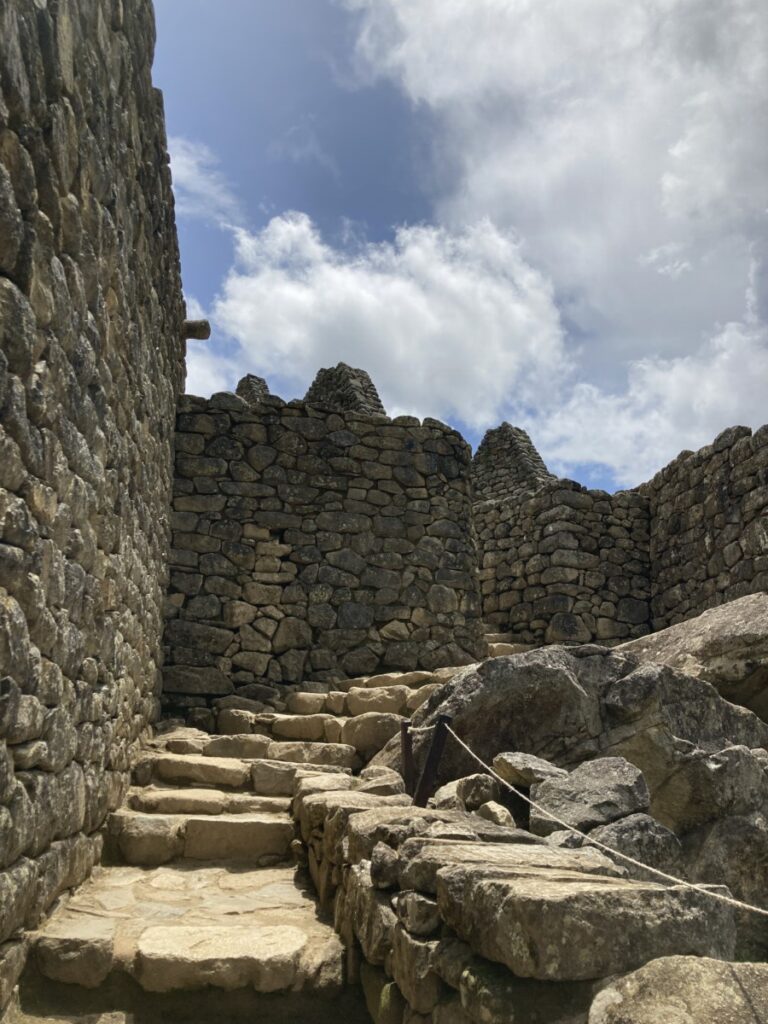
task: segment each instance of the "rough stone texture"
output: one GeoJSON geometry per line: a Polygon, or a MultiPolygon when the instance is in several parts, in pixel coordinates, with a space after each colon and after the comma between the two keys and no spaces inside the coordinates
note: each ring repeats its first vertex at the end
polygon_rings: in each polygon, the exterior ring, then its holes
{"type": "Polygon", "coordinates": [[[223,990],[251,986],[258,992],[309,990],[320,995],[332,995],[340,989],[343,979],[343,950],[329,926],[317,919],[313,898],[290,866],[244,872],[235,866],[211,865],[192,867],[174,865],[147,870],[131,867],[115,867],[93,879],[32,940],[36,966],[46,978],[94,988],[114,972],[128,972],[145,991],[195,990],[209,985],[223,990]]]}
{"type": "Polygon", "coordinates": [[[161,96],[150,83],[155,29],[149,2],[13,0],[0,6],[0,377],[0,942],[37,923],[58,893],[81,882],[98,856],[99,839],[90,837],[126,792],[130,763],[158,708],[175,406],[184,378],[183,306],[161,96]]]}
{"type": "Polygon", "coordinates": [[[484,620],[509,632],[513,640],[526,643],[584,643],[593,640],[609,643],[646,634],[650,628],[649,520],[647,498],[628,492],[591,491],[574,482],[546,476],[532,492],[519,491],[517,479],[513,479],[509,496],[485,498],[482,491],[476,494],[472,513],[480,552],[480,571],[484,620]]]}
{"type": "Polygon", "coordinates": [[[723,431],[712,443],[695,453],[685,451],[637,491],[648,499],[651,520],[652,628],[660,630],[712,607],[768,588],[768,424],[753,432],[748,427],[736,426],[723,431]]]}
{"type": "Polygon", "coordinates": [[[687,953],[728,958],[734,954],[735,930],[732,909],[707,895],[682,886],[670,887],[618,879],[542,873],[531,877],[487,873],[458,865],[441,869],[437,877],[437,899],[442,917],[474,950],[491,960],[505,964],[517,976],[556,981],[598,978],[631,970],[659,954],[687,953]]]}
{"type": "Polygon", "coordinates": [[[757,593],[740,598],[706,611],[698,616],[645,637],[621,645],[620,649],[645,661],[663,664],[711,683],[725,699],[749,708],[764,719],[768,719],[768,593],[757,593]]]}
{"type": "Polygon", "coordinates": [[[328,408],[264,396],[257,408],[227,393],[206,400],[187,396],[179,402],[170,590],[166,604],[165,706],[170,713],[184,715],[232,695],[249,697],[252,687],[347,679],[395,669],[410,670],[471,663],[484,653],[471,514],[469,447],[456,432],[435,421],[328,408]]]}
{"type": "Polygon", "coordinates": [[[367,801],[350,802],[350,792],[296,793],[294,813],[300,821],[311,871],[328,898],[334,894],[334,927],[358,963],[370,1013],[377,1024],[488,1024],[516,1020],[554,1024],[584,1024],[594,992],[611,975],[634,970],[660,953],[734,958],[735,937],[734,912],[705,892],[626,879],[624,870],[594,848],[562,850],[527,832],[490,823],[462,811],[367,805],[367,801]]]}
{"type": "Polygon", "coordinates": [[[340,362],[334,367],[319,370],[304,399],[307,404],[330,409],[373,414],[386,414],[374,384],[366,371],[340,362]]]}
{"type": "Polygon", "coordinates": [[[547,815],[552,815],[574,828],[583,831],[609,824],[621,818],[647,810],[650,800],[647,786],[641,772],[622,757],[608,757],[586,762],[564,777],[549,778],[531,786],[531,797],[543,810],[532,808],[530,818],[531,831],[539,835],[546,835],[563,827],[547,815]]]}
{"type": "Polygon", "coordinates": [[[519,498],[534,492],[547,483],[558,479],[550,473],[527,432],[504,421],[499,427],[486,432],[476,453],[473,463],[473,481],[475,497],[480,501],[512,497],[519,498]]]}
{"type": "MultiPolygon", "coordinates": [[[[412,720],[416,727],[432,725],[441,713],[453,717],[452,729],[489,765],[497,754],[512,750],[536,755],[561,767],[570,767],[598,757],[623,756],[642,771],[651,794],[651,812],[656,817],[655,802],[674,807],[673,793],[687,793],[673,781],[679,774],[691,772],[699,762],[713,756],[746,759],[723,751],[727,747],[764,748],[768,742],[768,726],[749,711],[724,701],[711,685],[662,666],[640,665],[636,658],[594,646],[568,648],[551,646],[523,654],[494,659],[463,670],[416,711],[412,720]]],[[[449,737],[440,765],[438,782],[447,782],[475,771],[478,765],[449,737]]],[[[373,761],[399,770],[399,743],[395,739],[373,761]]],[[[414,732],[414,752],[418,767],[423,762],[430,733],[414,732]]]]}
{"type": "Polygon", "coordinates": [[[520,752],[503,752],[495,756],[492,766],[497,775],[512,786],[517,787],[529,788],[534,784],[553,778],[563,778],[567,773],[562,769],[544,760],[533,755],[520,752]]]}
{"type": "MultiPolygon", "coordinates": [[[[590,837],[619,852],[631,857],[647,866],[677,877],[682,877],[682,846],[676,835],[649,815],[642,813],[636,813],[590,831],[590,837]]],[[[659,876],[650,871],[645,871],[630,864],[622,858],[616,858],[616,863],[625,868],[630,876],[659,882],[659,876]]]]}
{"type": "Polygon", "coordinates": [[[768,965],[755,963],[732,963],[700,957],[672,956],[653,960],[634,972],[612,982],[600,991],[594,999],[589,1015],[589,1024],[703,1024],[710,1021],[722,1024],[758,1024],[768,1018],[768,965]]]}
{"type": "Polygon", "coordinates": [[[238,383],[236,389],[236,394],[240,397],[250,406],[258,405],[269,396],[269,389],[265,379],[252,374],[246,374],[238,383]]]}
{"type": "Polygon", "coordinates": [[[731,427],[698,453],[684,452],[642,487],[612,495],[551,476],[524,431],[505,425],[488,433],[476,455],[473,468],[475,496],[473,516],[479,544],[484,618],[518,640],[531,643],[600,641],[612,645],[685,620],[713,606],[768,589],[768,425],[754,432],[745,427],[731,427]]]}

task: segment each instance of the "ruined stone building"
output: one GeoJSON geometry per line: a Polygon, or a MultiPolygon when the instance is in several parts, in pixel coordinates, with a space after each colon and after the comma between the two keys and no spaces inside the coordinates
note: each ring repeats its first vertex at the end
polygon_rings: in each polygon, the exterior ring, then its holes
{"type": "MultiPolygon", "coordinates": [[[[344,364],[320,370],[303,400],[272,396],[265,381],[250,374],[232,391],[205,398],[184,395],[185,315],[161,94],[151,86],[154,24],[150,0],[0,0],[0,1012],[9,1001],[27,956],[28,936],[102,858],[108,816],[125,802],[133,770],[162,715],[213,731],[222,711],[241,715],[256,705],[273,709],[298,692],[327,713],[331,694],[353,680],[395,671],[432,684],[487,655],[486,631],[520,644],[617,644],[690,618],[720,603],[768,589],[768,430],[733,427],[697,453],[685,452],[644,486],[612,495],[553,477],[523,430],[506,424],[488,433],[475,456],[458,432],[435,419],[387,415],[369,375],[344,364]]],[[[326,844],[328,893],[338,888],[343,870],[326,844]]],[[[334,772],[361,765],[351,754],[334,772]]],[[[382,790],[378,800],[410,801],[382,790]]]]}

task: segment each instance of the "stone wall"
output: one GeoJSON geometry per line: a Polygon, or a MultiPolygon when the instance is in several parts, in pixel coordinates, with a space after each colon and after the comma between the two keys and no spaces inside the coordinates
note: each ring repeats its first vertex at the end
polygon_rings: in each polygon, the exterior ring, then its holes
{"type": "Polygon", "coordinates": [[[698,614],[712,606],[768,588],[768,428],[730,427],[708,446],[695,453],[686,451],[640,488],[611,495],[551,476],[524,432],[505,424],[487,434],[475,457],[473,516],[480,554],[484,621],[526,643],[599,641],[610,644],[658,630],[698,614]]]}
{"type": "Polygon", "coordinates": [[[23,928],[34,926],[60,892],[82,881],[99,854],[98,827],[125,794],[132,755],[157,710],[175,401],[183,383],[182,300],[161,97],[150,84],[155,25],[149,1],[1,0],[0,8],[0,783],[0,944],[0,999],[8,995],[24,946],[16,941],[23,928]]]}
{"type": "Polygon", "coordinates": [[[270,697],[266,686],[343,679],[390,669],[427,669],[470,662],[484,653],[471,519],[469,447],[458,433],[437,422],[279,400],[260,389],[261,402],[227,394],[181,400],[177,426],[171,586],[167,604],[165,696],[168,711],[182,713],[226,697],[249,700],[270,697]]]}
{"type": "Polygon", "coordinates": [[[649,633],[649,532],[647,498],[628,492],[609,493],[588,490],[573,482],[554,478],[532,494],[477,502],[472,511],[482,559],[480,572],[485,622],[513,635],[518,642],[530,644],[597,641],[610,644],[649,633]]]}
{"type": "Polygon", "coordinates": [[[685,451],[637,491],[649,501],[651,521],[650,542],[653,629],[661,629],[695,615],[711,607],[768,588],[768,425],[756,431],[736,426],[721,433],[712,444],[694,453],[685,451]]]}
{"type": "Polygon", "coordinates": [[[527,433],[523,430],[504,422],[497,428],[486,432],[474,457],[472,471],[474,497],[476,501],[521,499],[535,492],[548,483],[556,481],[556,477],[550,473],[527,433]]]}

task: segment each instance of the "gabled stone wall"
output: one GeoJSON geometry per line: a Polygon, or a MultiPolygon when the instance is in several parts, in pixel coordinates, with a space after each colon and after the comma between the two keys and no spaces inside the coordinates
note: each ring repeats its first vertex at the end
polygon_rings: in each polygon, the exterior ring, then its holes
{"type": "Polygon", "coordinates": [[[165,585],[175,405],[183,383],[183,307],[161,97],[150,81],[155,28],[149,0],[1,0],[0,5],[0,945],[0,1002],[23,963],[22,929],[34,926],[60,892],[82,881],[99,854],[98,828],[126,791],[132,756],[159,707],[162,607],[165,585]]]}
{"type": "Polygon", "coordinates": [[[315,406],[264,395],[260,404],[226,393],[207,400],[186,396],[179,405],[170,590],[167,603],[165,705],[174,714],[206,707],[222,697],[263,698],[266,683],[274,686],[348,678],[391,669],[433,668],[471,662],[484,653],[471,514],[469,447],[459,434],[439,422],[315,406]]]}
{"type": "Polygon", "coordinates": [[[543,460],[525,431],[504,421],[498,428],[487,431],[480,444],[473,460],[472,476],[475,501],[522,499],[526,496],[536,492],[548,483],[556,482],[557,478],[549,472],[543,460]]]}
{"type": "Polygon", "coordinates": [[[753,432],[747,427],[733,427],[721,433],[713,443],[694,453],[686,450],[637,491],[648,500],[651,520],[650,556],[651,560],[652,626],[655,631],[696,615],[713,606],[768,588],[768,425],[753,432]]]}
{"type": "Polygon", "coordinates": [[[612,495],[551,476],[525,434],[506,424],[487,434],[475,458],[473,519],[478,541],[484,619],[524,643],[597,641],[611,644],[664,628],[726,601],[768,589],[768,426],[753,432],[745,427],[731,427],[698,453],[684,452],[642,487],[612,495]]]}
{"type": "Polygon", "coordinates": [[[475,502],[473,514],[481,556],[480,576],[485,620],[501,632],[511,631],[519,642],[532,644],[594,641],[612,643],[649,633],[649,526],[647,498],[628,492],[609,493],[588,490],[573,482],[552,478],[531,495],[475,502]]]}

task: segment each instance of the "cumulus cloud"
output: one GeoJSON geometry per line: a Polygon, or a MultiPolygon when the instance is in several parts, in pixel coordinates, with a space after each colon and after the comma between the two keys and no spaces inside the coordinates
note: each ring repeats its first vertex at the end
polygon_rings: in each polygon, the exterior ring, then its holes
{"type": "Polygon", "coordinates": [[[630,487],[648,478],[685,448],[694,450],[713,439],[727,424],[761,425],[767,418],[765,397],[768,378],[768,336],[764,325],[749,320],[730,323],[692,355],[668,359],[648,357],[630,364],[626,389],[618,394],[610,394],[587,382],[577,382],[562,404],[534,418],[530,426],[552,469],[572,477],[574,465],[591,463],[608,467],[617,485],[630,487]]]}
{"type": "Polygon", "coordinates": [[[191,394],[209,396],[216,392],[232,389],[233,383],[238,379],[237,364],[221,357],[220,353],[205,348],[205,342],[189,340],[187,344],[186,369],[186,393],[191,394]]]}
{"type": "Polygon", "coordinates": [[[638,5],[619,0],[390,0],[340,0],[359,17],[357,61],[366,74],[389,76],[417,103],[427,104],[440,120],[441,158],[451,164],[455,174],[436,204],[438,221],[452,227],[487,216],[502,228],[511,227],[525,239],[530,261],[551,276],[565,317],[589,343],[584,350],[585,370],[594,379],[617,384],[617,361],[642,358],[650,349],[669,357],[690,354],[716,326],[738,317],[753,247],[768,236],[768,132],[760,130],[768,116],[768,8],[762,0],[648,0],[638,5]]]}
{"type": "Polygon", "coordinates": [[[391,244],[361,244],[349,252],[327,246],[309,218],[300,212],[273,218],[260,233],[237,231],[236,262],[213,309],[214,320],[241,345],[243,365],[302,392],[319,367],[343,360],[369,370],[391,412],[405,411],[457,419],[478,428],[493,424],[504,414],[522,416],[542,392],[561,386],[569,369],[562,328],[549,281],[526,261],[515,235],[501,232],[486,220],[455,234],[434,226],[399,227],[391,244]]]}
{"type": "Polygon", "coordinates": [[[235,193],[219,165],[218,158],[207,145],[198,141],[193,141],[174,135],[168,141],[177,215],[184,217],[197,218],[223,228],[229,228],[234,224],[242,221],[242,210],[235,193]]]}
{"type": "Polygon", "coordinates": [[[318,368],[342,360],[369,370],[391,414],[406,412],[448,419],[479,433],[506,418],[527,428],[554,471],[573,476],[575,466],[593,463],[607,468],[618,486],[631,486],[647,478],[685,447],[697,448],[730,423],[760,424],[765,418],[765,383],[768,378],[768,333],[757,312],[755,262],[741,318],[728,323],[688,355],[669,358],[649,356],[628,363],[626,384],[612,390],[583,379],[558,311],[551,283],[526,261],[519,239],[485,221],[459,234],[428,226],[400,228],[392,244],[361,244],[351,253],[329,247],[307,215],[293,212],[272,219],[260,233],[236,232],[237,259],[212,310],[214,322],[239,344],[234,358],[213,363],[197,353],[191,374],[211,393],[247,370],[266,376],[286,397],[303,393],[318,368]]]}
{"type": "MultiPolygon", "coordinates": [[[[210,393],[249,371],[261,373],[286,397],[302,394],[319,367],[343,360],[370,371],[390,412],[438,416],[476,433],[506,418],[527,428],[554,469],[570,476],[591,463],[621,485],[638,484],[685,447],[697,448],[733,422],[759,426],[766,418],[764,394],[768,373],[768,133],[759,130],[768,113],[768,7],[755,0],[496,0],[337,0],[356,15],[358,82],[384,75],[434,114],[442,173],[431,225],[400,226],[389,243],[374,244],[350,230],[339,249],[329,245],[304,213],[282,213],[257,232],[244,229],[239,204],[207,147],[174,139],[173,170],[181,211],[232,229],[234,262],[210,311],[214,326],[236,346],[224,361],[191,346],[189,389],[210,393]]],[[[312,136],[289,131],[273,154],[283,160],[319,159],[312,136]]]]}

